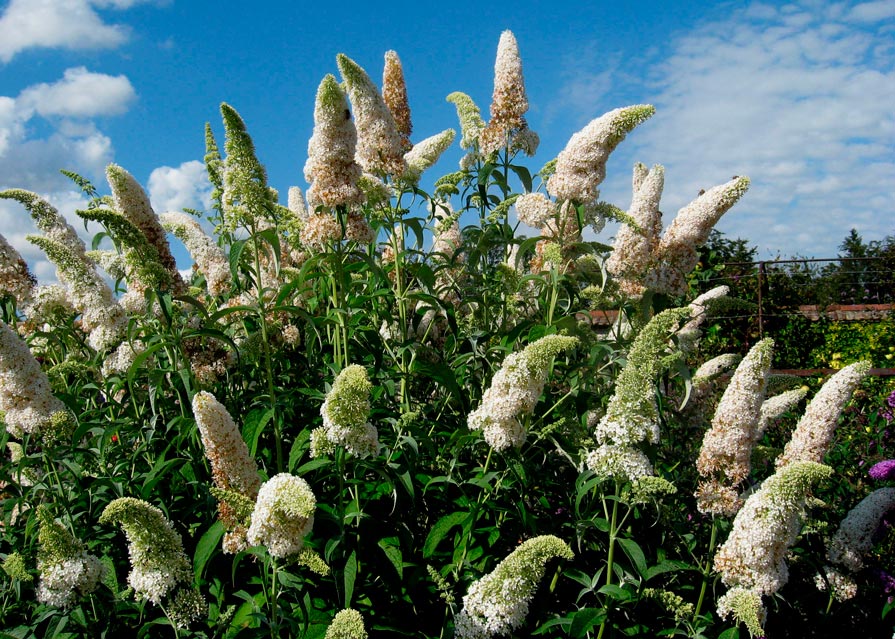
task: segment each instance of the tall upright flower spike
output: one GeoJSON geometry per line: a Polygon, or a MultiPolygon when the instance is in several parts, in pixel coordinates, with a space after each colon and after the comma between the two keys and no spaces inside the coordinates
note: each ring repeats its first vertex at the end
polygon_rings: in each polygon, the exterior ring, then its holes
{"type": "Polygon", "coordinates": [[[28,268],[27,264],[15,248],[11,246],[4,236],[0,233],[0,296],[7,295],[14,297],[19,308],[23,308],[31,301],[37,281],[28,268]]]}
{"type": "Polygon", "coordinates": [[[52,394],[50,382],[24,341],[4,323],[0,322],[0,410],[6,414],[3,418],[7,429],[13,436],[20,437],[24,434],[43,435],[52,439],[61,439],[74,428],[74,418],[64,404],[52,394]],[[55,432],[61,427],[61,432],[55,432]]]}
{"type": "Polygon", "coordinates": [[[631,130],[654,114],[655,108],[650,105],[635,105],[614,110],[590,122],[584,129],[573,135],[563,151],[558,155],[554,173],[547,182],[547,190],[559,200],[573,200],[579,203],[587,203],[595,201],[599,196],[598,188],[605,177],[606,163],[610,154],[631,130]]]}
{"type": "Polygon", "coordinates": [[[69,287],[71,304],[81,312],[81,327],[88,335],[88,344],[97,351],[104,352],[114,349],[124,337],[127,325],[127,318],[122,307],[116,301],[110,287],[97,273],[93,264],[82,250],[73,249],[70,245],[56,241],[47,236],[28,235],[27,239],[42,249],[49,259],[56,266],[59,279],[69,287]]]}
{"type": "Polygon", "coordinates": [[[393,116],[379,91],[367,74],[358,64],[343,54],[337,54],[337,64],[347,87],[348,96],[353,109],[357,134],[357,143],[356,158],[365,171],[380,177],[385,176],[401,176],[405,170],[404,153],[402,139],[393,116]]]}
{"type": "Polygon", "coordinates": [[[303,221],[307,219],[309,215],[308,206],[301,189],[296,186],[291,186],[288,191],[288,208],[298,220],[303,221]]]}
{"type": "Polygon", "coordinates": [[[273,557],[282,558],[298,554],[303,548],[304,538],[313,527],[316,498],[305,480],[287,473],[281,473],[273,477],[262,485],[256,500],[247,537],[250,544],[265,546],[273,557]]]}
{"type": "Polygon", "coordinates": [[[732,615],[746,624],[753,636],[758,636],[754,629],[763,625],[764,610],[761,605],[761,596],[773,594],[789,580],[786,557],[800,530],[800,522],[808,495],[815,485],[833,474],[833,469],[818,463],[799,461],[779,470],[765,481],[757,491],[750,496],[737,514],[730,534],[715,556],[714,567],[721,575],[723,583],[731,589],[718,602],[719,614],[732,615]],[[743,601],[752,603],[746,606],[743,601]]]}
{"type": "Polygon", "coordinates": [[[662,357],[669,347],[669,339],[681,321],[689,317],[691,312],[689,308],[666,309],[652,318],[636,337],[629,351],[626,363],[617,380],[614,394],[609,403],[606,413],[596,427],[596,436],[599,446],[587,455],[587,466],[598,474],[632,481],[641,476],[653,474],[652,466],[646,456],[638,447],[643,442],[654,443],[659,440],[659,418],[654,386],[657,377],[667,364],[667,359],[662,357]]]}
{"type": "Polygon", "coordinates": [[[528,111],[529,105],[525,89],[521,60],[516,39],[511,31],[507,30],[502,33],[499,41],[495,66],[494,87],[490,111],[491,119],[483,130],[479,139],[481,152],[486,155],[506,147],[522,149],[530,156],[535,154],[538,144],[537,136],[528,127],[524,114],[528,111]]]}
{"type": "Polygon", "coordinates": [[[527,432],[518,418],[533,411],[543,390],[552,360],[557,355],[573,348],[579,342],[574,336],[548,335],[530,344],[521,351],[507,356],[498,372],[494,376],[490,386],[483,395],[480,406],[468,415],[468,425],[471,430],[482,430],[485,440],[490,446],[499,451],[512,447],[519,447],[524,443],[527,432]]]}
{"type": "Polygon", "coordinates": [[[862,361],[847,366],[828,379],[809,403],[803,416],[799,421],[791,439],[786,445],[782,454],[776,461],[776,466],[780,468],[797,461],[807,461],[822,462],[829,449],[840,414],[854,391],[868,373],[871,366],[871,361],[862,361]]]}
{"type": "Polygon", "coordinates": [[[760,418],[755,430],[755,443],[761,440],[768,426],[771,421],[778,418],[795,406],[807,395],[807,389],[799,388],[784,392],[769,398],[764,401],[761,408],[760,418]]]}
{"type": "Polygon", "coordinates": [[[452,143],[456,135],[456,130],[448,129],[416,144],[404,157],[407,167],[403,177],[408,181],[414,183],[418,182],[422,173],[436,163],[442,154],[452,143]]]}
{"type": "Polygon", "coordinates": [[[197,221],[192,217],[184,213],[174,212],[162,213],[160,217],[162,226],[182,241],[195,262],[198,269],[205,277],[208,292],[214,296],[220,295],[229,290],[232,280],[229,261],[225,252],[203,230],[197,221]]]}
{"type": "Polygon", "coordinates": [[[76,538],[62,525],[55,521],[45,505],[40,505],[37,509],[39,528],[38,536],[39,550],[37,563],[40,577],[36,595],[39,602],[52,606],[65,608],[74,604],[78,597],[86,595],[94,591],[102,579],[105,569],[101,561],[95,556],[87,553],[85,544],[76,538]]]}
{"type": "Polygon", "coordinates": [[[316,96],[313,133],[308,145],[308,157],[304,169],[305,178],[310,185],[307,195],[309,204],[312,208],[321,204],[328,207],[359,204],[364,197],[357,183],[362,172],[355,159],[357,140],[357,132],[350,116],[347,97],[334,76],[326,75],[319,86],[316,96]]]}
{"type": "Polygon", "coordinates": [[[212,185],[213,189],[211,195],[212,205],[219,213],[222,212],[222,199],[224,186],[223,173],[223,161],[215,138],[210,123],[205,123],[205,130],[206,154],[205,152],[204,160],[209,181],[212,185]]]}
{"type": "Polygon", "coordinates": [[[716,186],[702,193],[692,202],[680,210],[677,215],[663,235],[654,254],[655,267],[648,273],[645,283],[647,287],[658,292],[676,295],[686,291],[686,276],[698,262],[697,248],[706,242],[715,224],[748,190],[750,182],[749,177],[736,177],[726,183],[716,186]]]}
{"type": "Polygon", "coordinates": [[[461,130],[461,134],[460,147],[465,150],[473,149],[478,143],[481,134],[485,127],[479,107],[475,104],[471,97],[464,93],[460,92],[453,92],[447,96],[446,100],[454,104],[456,108],[461,130]]]}
{"type": "Polygon", "coordinates": [[[367,639],[368,635],[364,627],[363,618],[359,612],[353,609],[348,608],[337,613],[326,631],[324,639],[367,639]]]}
{"type": "Polygon", "coordinates": [[[770,369],[774,343],[772,339],[764,339],[755,344],[738,366],[716,409],[711,428],[706,432],[697,462],[697,470],[702,478],[696,493],[698,510],[703,513],[731,516],[737,512],[741,504],[737,489],[738,485],[747,477],[751,469],[751,456],[770,369]]]}
{"type": "Polygon", "coordinates": [[[505,635],[522,626],[529,609],[530,602],[540,581],[545,574],[547,562],[554,558],[572,559],[574,555],[570,547],[559,538],[551,535],[544,535],[527,540],[500,562],[493,571],[472,584],[463,600],[463,608],[455,618],[456,636],[460,639],[486,639],[499,635],[505,635]]]}
{"type": "Polygon", "coordinates": [[[378,433],[375,427],[367,421],[371,410],[369,398],[372,387],[365,368],[359,365],[350,365],[341,371],[336,378],[321,408],[323,423],[322,431],[318,431],[317,437],[324,436],[331,444],[343,446],[355,456],[362,457],[377,454],[379,448],[378,433]]]}
{"type": "Polygon", "coordinates": [[[621,225],[617,233],[612,252],[606,263],[607,271],[619,278],[623,291],[632,296],[640,296],[644,293],[643,279],[650,265],[653,253],[658,244],[662,226],[661,214],[659,204],[664,186],[664,166],[656,165],[648,171],[645,165],[639,163],[634,166],[633,195],[631,206],[628,211],[629,216],[638,228],[636,229],[627,224],[621,225]]]}
{"type": "Polygon", "coordinates": [[[142,500],[126,497],[113,500],[106,507],[100,517],[99,524],[119,524],[128,539],[131,570],[128,576],[128,583],[137,597],[166,607],[178,626],[186,627],[191,620],[199,618],[203,612],[204,602],[192,586],[193,578],[190,561],[184,552],[181,536],[158,508],[142,500]]]}
{"type": "Polygon", "coordinates": [[[402,64],[396,52],[391,50],[385,53],[385,64],[383,74],[382,94],[384,101],[392,115],[396,124],[396,128],[401,138],[402,149],[405,153],[413,147],[410,138],[412,131],[411,112],[409,106],[405,81],[402,64]]]}
{"type": "Polygon", "coordinates": [[[827,558],[833,563],[842,566],[852,573],[858,572],[863,566],[863,557],[873,548],[874,538],[884,516],[895,509],[895,488],[888,487],[875,490],[855,506],[841,523],[839,528],[828,546],[827,558]]]}
{"type": "Polygon", "coordinates": [[[148,242],[157,251],[159,260],[167,273],[175,293],[185,292],[185,286],[177,268],[176,261],[171,252],[165,231],[151,205],[148,197],[143,188],[129,172],[115,164],[110,164],[106,170],[107,179],[111,188],[115,209],[140,230],[148,242]]]}
{"type": "Polygon", "coordinates": [[[256,157],[254,144],[240,115],[232,106],[222,103],[220,108],[225,131],[225,146],[226,156],[223,167],[223,184],[222,205],[226,226],[231,231],[239,227],[252,228],[258,227],[274,207],[276,203],[268,186],[266,170],[256,157]]]}
{"type": "MultiPolygon", "coordinates": [[[[193,397],[192,406],[207,458],[211,466],[214,484],[221,490],[235,492],[254,503],[261,485],[257,466],[250,454],[247,446],[228,411],[210,392],[199,392],[193,397]]],[[[234,505],[223,499],[219,499],[219,517],[227,529],[223,543],[224,552],[235,553],[246,548],[247,527],[235,511],[234,505]]]]}

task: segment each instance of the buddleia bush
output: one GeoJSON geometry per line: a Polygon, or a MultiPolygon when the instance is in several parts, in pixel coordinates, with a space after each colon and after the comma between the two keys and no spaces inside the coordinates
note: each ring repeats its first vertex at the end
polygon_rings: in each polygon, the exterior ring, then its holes
{"type": "Polygon", "coordinates": [[[890,607],[874,576],[891,569],[890,537],[874,537],[892,502],[886,472],[843,491],[834,454],[839,416],[868,371],[867,362],[845,368],[803,406],[805,392],[770,372],[774,343],[764,339],[743,360],[722,354],[697,362],[702,327],[727,293],[722,287],[676,309],[711,227],[747,192],[748,177],[705,189],[663,230],[660,204],[665,169],[635,165],[631,206],[603,201],[599,190],[611,152],[654,114],[652,105],[622,106],[592,120],[544,167],[526,165],[541,142],[530,124],[519,43],[506,31],[498,43],[492,103],[487,114],[461,90],[445,96],[457,109],[457,129],[416,132],[401,60],[387,51],[382,89],[359,63],[342,54],[316,89],[314,128],[303,173],[309,187],[276,191],[235,106],[221,105],[222,126],[205,126],[205,161],[213,193],[209,211],[155,212],[141,185],[121,166],[108,167],[109,193],[69,172],[89,203],[78,215],[103,229],[88,247],[62,214],[37,194],[15,189],[0,192],[32,215],[39,233],[29,237],[57,268],[57,282],[38,283],[14,248],[0,237],[0,414],[3,430],[0,620],[6,636],[349,637],[734,637],[739,633],[816,636],[838,627],[880,628],[890,607]],[[436,179],[431,170],[456,140],[464,153],[458,169],[436,179]],[[606,221],[621,222],[613,247],[598,240],[606,221]],[[185,249],[193,268],[179,272],[172,256],[185,249]],[[802,413],[795,436],[780,424],[802,413]]]}

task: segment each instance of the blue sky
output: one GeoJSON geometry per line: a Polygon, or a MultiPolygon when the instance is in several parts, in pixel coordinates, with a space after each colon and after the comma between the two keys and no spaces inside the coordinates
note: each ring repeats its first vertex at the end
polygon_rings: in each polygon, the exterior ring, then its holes
{"type": "MultiPolygon", "coordinates": [[[[404,64],[416,140],[457,125],[454,107],[443,99],[455,89],[469,93],[487,114],[496,48],[501,30],[512,29],[520,45],[531,109],[528,120],[543,142],[530,166],[535,170],[560,151],[574,132],[609,109],[636,103],[655,103],[657,115],[632,133],[613,155],[602,190],[605,199],[625,209],[630,202],[630,173],[633,162],[666,165],[666,185],[662,205],[667,221],[702,189],[727,181],[732,175],[750,175],[752,190],[719,224],[719,229],[757,244],[761,258],[778,255],[831,256],[850,227],[872,240],[895,232],[895,2],[637,2],[320,3],[162,0],[0,0],[0,188],[17,186],[39,191],[70,215],[81,202],[57,169],[68,168],[92,177],[105,193],[102,167],[113,161],[125,167],[148,189],[157,212],[202,206],[209,193],[202,166],[204,122],[210,121],[222,138],[218,104],[226,100],[244,116],[271,181],[284,198],[289,185],[305,186],[302,170],[313,123],[313,98],[322,75],[336,72],[335,53],[345,52],[379,80],[385,50],[396,49],[404,64]]],[[[34,264],[40,279],[52,279],[52,268],[23,238],[32,229],[26,212],[12,202],[0,202],[0,231],[34,264]]],[[[452,171],[461,152],[455,146],[429,175],[452,171]]],[[[598,238],[609,242],[611,228],[598,238]]]]}

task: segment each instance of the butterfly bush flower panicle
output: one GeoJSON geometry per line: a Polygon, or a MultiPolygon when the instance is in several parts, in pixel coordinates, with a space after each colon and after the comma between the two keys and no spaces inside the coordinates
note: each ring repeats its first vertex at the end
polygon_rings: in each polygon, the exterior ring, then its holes
{"type": "Polygon", "coordinates": [[[355,123],[357,131],[357,160],[364,170],[377,176],[400,176],[406,171],[402,138],[394,118],[380,92],[364,70],[355,62],[343,54],[337,54],[337,64],[347,87],[348,96],[354,111],[355,123]]]}
{"type": "Polygon", "coordinates": [[[616,382],[615,392],[609,402],[606,413],[596,426],[596,437],[600,446],[587,455],[587,466],[596,473],[621,479],[633,480],[642,475],[653,475],[652,466],[644,454],[636,447],[644,442],[655,443],[659,438],[659,416],[656,404],[654,386],[656,378],[668,362],[662,356],[669,347],[669,339],[681,321],[690,317],[690,308],[666,309],[652,318],[635,339],[629,351],[626,364],[616,382]]]}
{"type": "Polygon", "coordinates": [[[770,369],[774,342],[769,338],[756,343],[738,366],[718,405],[710,428],[705,435],[696,465],[702,480],[697,490],[697,504],[700,512],[728,516],[734,515],[739,506],[735,488],[748,476],[751,469],[751,455],[770,369]],[[732,499],[719,499],[717,482],[710,480],[718,480],[732,499]]]}
{"type": "Polygon", "coordinates": [[[555,203],[542,193],[528,193],[519,196],[514,203],[519,220],[525,224],[534,228],[541,229],[552,219],[556,216],[558,209],[555,203]]]}
{"type": "Polygon", "coordinates": [[[0,295],[9,295],[15,298],[18,307],[22,309],[31,301],[37,281],[28,268],[27,264],[16,249],[12,247],[0,233],[0,295]]]}
{"type": "Polygon", "coordinates": [[[204,275],[208,292],[214,296],[221,295],[231,288],[231,275],[228,257],[221,247],[216,244],[213,239],[206,234],[196,220],[187,214],[175,212],[167,212],[160,216],[162,226],[182,241],[195,262],[198,269],[204,275]]]}
{"type": "Polygon", "coordinates": [[[275,206],[276,202],[268,186],[266,170],[256,157],[254,144],[248,132],[244,121],[236,110],[228,104],[222,103],[220,108],[225,131],[225,146],[226,156],[223,166],[223,182],[222,205],[226,228],[231,232],[240,227],[257,229],[268,214],[267,211],[275,206]]]}
{"type": "Polygon", "coordinates": [[[456,130],[448,129],[416,144],[404,157],[407,168],[403,176],[406,181],[417,184],[422,173],[435,164],[443,153],[452,143],[456,135],[456,130]]]}
{"type": "Polygon", "coordinates": [[[173,290],[178,293],[185,291],[185,285],[178,271],[176,261],[171,252],[165,231],[151,205],[148,197],[143,188],[129,172],[115,164],[110,164],[105,171],[111,189],[115,209],[140,230],[147,242],[157,251],[159,261],[167,273],[173,285],[173,290]]]}
{"type": "Polygon", "coordinates": [[[468,425],[471,430],[482,430],[486,442],[497,450],[521,446],[527,434],[519,420],[519,416],[531,414],[543,390],[551,362],[555,356],[572,348],[578,343],[577,338],[558,335],[549,335],[530,344],[522,351],[508,355],[483,396],[480,406],[468,415],[468,425]]]}
{"type": "Polygon", "coordinates": [[[781,468],[796,461],[808,461],[821,462],[829,449],[840,414],[854,391],[868,373],[871,366],[870,361],[862,361],[847,366],[828,379],[809,403],[803,416],[798,423],[792,437],[785,447],[783,453],[776,461],[777,468],[781,468]]]}
{"type": "Polygon", "coordinates": [[[647,172],[645,165],[638,163],[634,169],[634,191],[631,206],[628,211],[628,215],[638,228],[623,223],[618,230],[612,252],[606,263],[607,271],[624,281],[625,292],[635,296],[644,293],[643,279],[650,265],[652,255],[658,243],[662,224],[659,204],[664,186],[664,166],[656,165],[647,172]]]}
{"type": "Polygon", "coordinates": [[[691,319],[677,332],[678,342],[681,350],[685,352],[692,352],[696,350],[701,333],[701,327],[707,318],[711,303],[728,295],[730,287],[723,285],[714,288],[700,295],[689,304],[692,314],[691,319]]]}
{"type": "Polygon", "coordinates": [[[16,437],[21,437],[25,434],[40,435],[61,441],[74,429],[74,418],[64,404],[53,395],[49,380],[25,342],[10,328],[0,321],[0,410],[5,413],[3,420],[9,433],[16,437]]]}
{"type": "Polygon", "coordinates": [[[764,637],[763,628],[767,614],[762,602],[761,594],[752,589],[740,587],[734,587],[717,600],[717,613],[723,618],[733,617],[736,622],[745,625],[751,637],[764,637]]]}
{"type": "Polygon", "coordinates": [[[521,60],[516,39],[511,31],[507,30],[502,33],[499,41],[495,65],[494,86],[490,111],[491,119],[480,134],[479,141],[481,151],[485,156],[508,146],[512,150],[522,150],[531,157],[536,151],[539,141],[536,135],[528,127],[524,114],[528,111],[529,105],[525,89],[521,60]]]}
{"type": "MultiPolygon", "coordinates": [[[[363,457],[377,454],[379,447],[377,429],[367,421],[371,409],[369,398],[372,385],[369,380],[365,369],[359,365],[350,365],[341,371],[335,380],[321,408],[324,432],[331,444],[344,446],[349,452],[358,457],[363,457]]],[[[324,451],[326,447],[317,445],[317,450],[324,451]]]]}
{"type": "Polygon", "coordinates": [[[880,461],[869,469],[868,474],[872,479],[885,481],[895,479],[895,459],[880,461]]]}
{"type": "Polygon", "coordinates": [[[327,74],[321,82],[316,95],[313,133],[308,145],[308,157],[304,169],[305,178],[310,185],[307,195],[309,204],[312,208],[322,204],[327,207],[358,205],[364,198],[358,184],[362,172],[361,167],[356,161],[357,132],[351,119],[347,96],[333,75],[327,74]]]}
{"type": "Polygon", "coordinates": [[[300,478],[284,472],[273,477],[262,485],[257,497],[251,516],[251,524],[248,530],[247,538],[250,544],[265,546],[273,557],[282,558],[298,554],[304,546],[304,538],[313,528],[316,499],[308,484],[300,478]]]}
{"type": "Polygon", "coordinates": [[[844,568],[853,573],[860,571],[863,566],[863,558],[873,547],[874,537],[885,515],[895,509],[895,488],[880,488],[871,493],[855,506],[842,521],[838,530],[828,546],[827,558],[833,563],[844,568]]]}
{"type": "Polygon", "coordinates": [[[731,589],[718,603],[719,612],[736,615],[739,620],[745,621],[735,604],[741,597],[753,602],[752,608],[757,608],[752,619],[762,620],[764,613],[760,597],[775,593],[788,581],[787,555],[800,530],[800,522],[810,490],[818,483],[834,474],[832,468],[810,461],[799,461],[781,469],[762,483],[761,487],[750,496],[737,514],[730,535],[714,557],[714,568],[721,574],[722,582],[731,589]]]}
{"type": "Polygon", "coordinates": [[[353,609],[348,608],[337,613],[326,631],[324,639],[367,639],[368,635],[364,627],[363,618],[359,612],[353,609]]]}
{"type": "Polygon", "coordinates": [[[383,74],[382,93],[383,99],[394,119],[398,133],[401,137],[402,149],[405,153],[413,147],[410,138],[412,131],[411,113],[408,100],[405,79],[401,62],[396,52],[392,50],[385,52],[385,64],[383,74]]]}
{"type": "Polygon", "coordinates": [[[37,510],[39,526],[38,539],[39,544],[38,567],[40,578],[37,590],[38,601],[56,607],[65,608],[71,606],[79,596],[86,595],[94,591],[102,579],[105,569],[101,561],[96,556],[86,553],[86,546],[59,523],[55,521],[45,505],[40,505],[37,510]]]}
{"type": "Polygon", "coordinates": [[[780,417],[787,411],[796,406],[799,402],[803,400],[807,393],[807,388],[798,388],[781,393],[765,400],[762,404],[759,421],[756,427],[755,432],[754,443],[758,443],[763,436],[770,422],[780,417]]]}
{"type": "Polygon", "coordinates": [[[191,564],[184,551],[181,537],[165,517],[161,510],[145,501],[128,497],[114,499],[106,507],[100,517],[99,524],[118,524],[127,536],[131,571],[128,576],[128,583],[138,599],[147,600],[157,605],[165,605],[172,620],[179,627],[185,628],[190,622],[199,619],[205,614],[207,607],[201,596],[194,588],[191,564]]]}
{"type": "Polygon", "coordinates": [[[663,235],[654,253],[654,262],[656,266],[648,272],[645,282],[646,287],[658,292],[674,295],[681,294],[686,291],[686,275],[694,268],[698,261],[697,248],[706,242],[712,229],[718,221],[748,190],[750,182],[749,177],[735,177],[729,182],[712,188],[700,194],[693,202],[682,208],[663,235]]]}
{"type": "Polygon", "coordinates": [[[499,635],[505,635],[522,625],[528,612],[529,604],[540,581],[544,576],[547,562],[554,558],[572,559],[574,555],[567,544],[555,536],[545,535],[527,540],[511,553],[490,573],[471,585],[463,601],[463,610],[455,617],[456,635],[459,639],[485,639],[499,635]]]}
{"type": "Polygon", "coordinates": [[[590,122],[584,129],[573,135],[565,148],[558,156],[554,173],[547,182],[547,190],[559,200],[573,200],[579,203],[589,203],[600,197],[598,188],[605,177],[606,163],[610,154],[631,130],[654,114],[655,110],[652,105],[635,105],[614,110],[590,122]]]}

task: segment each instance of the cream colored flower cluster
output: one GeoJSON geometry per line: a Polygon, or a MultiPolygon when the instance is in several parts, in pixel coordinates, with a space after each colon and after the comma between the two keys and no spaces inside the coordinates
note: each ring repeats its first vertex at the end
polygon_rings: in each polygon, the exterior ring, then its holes
{"type": "Polygon", "coordinates": [[[87,553],[85,544],[77,539],[63,526],[54,520],[45,505],[38,506],[37,513],[39,525],[38,540],[39,544],[38,567],[40,578],[36,594],[38,601],[54,607],[66,608],[74,604],[78,597],[86,595],[94,591],[104,575],[105,567],[97,557],[87,553]]]}
{"type": "Polygon", "coordinates": [[[884,516],[895,509],[895,488],[887,487],[873,491],[848,513],[828,546],[827,556],[830,561],[845,568],[852,573],[858,572],[863,566],[863,558],[872,548],[875,534],[878,530],[884,516]]]}
{"type": "Polygon", "coordinates": [[[0,322],[0,410],[5,413],[3,419],[9,432],[16,437],[21,437],[25,434],[39,435],[53,429],[54,415],[70,416],[69,412],[65,405],[53,395],[49,380],[25,343],[17,334],[4,323],[0,322]]]}
{"type": "Polygon", "coordinates": [[[598,474],[619,479],[633,480],[640,476],[653,474],[652,465],[638,446],[645,442],[653,443],[659,440],[659,419],[654,387],[656,378],[663,368],[663,356],[669,347],[669,338],[680,322],[690,316],[690,308],[666,309],[653,317],[634,340],[627,357],[627,361],[616,382],[615,392],[609,402],[606,413],[596,426],[596,438],[599,444],[597,449],[588,453],[586,466],[598,474]]]}
{"type": "Polygon", "coordinates": [[[453,92],[446,97],[447,101],[455,105],[461,130],[460,147],[475,154],[480,136],[485,127],[479,107],[475,103],[467,94],[460,92],[453,92]]]}
{"type": "Polygon", "coordinates": [[[664,186],[664,167],[656,165],[648,171],[645,165],[639,163],[634,166],[633,183],[633,198],[628,214],[638,228],[623,223],[618,230],[612,252],[606,263],[607,270],[619,278],[619,284],[625,293],[632,296],[641,296],[645,290],[643,282],[657,248],[662,228],[661,213],[659,209],[660,200],[664,186]]]}
{"type": "Polygon", "coordinates": [[[70,300],[73,306],[82,313],[81,326],[88,335],[88,343],[98,351],[111,350],[119,343],[126,330],[126,316],[114,298],[113,292],[96,271],[93,262],[87,257],[84,244],[75,231],[54,207],[34,193],[18,189],[12,189],[0,192],[0,198],[15,199],[28,209],[37,227],[45,234],[41,236],[29,235],[28,239],[43,250],[56,267],[59,280],[68,287],[70,300]]]}
{"type": "Polygon", "coordinates": [[[760,628],[763,619],[762,596],[773,594],[787,582],[789,574],[786,559],[789,549],[800,531],[800,522],[810,490],[820,481],[832,476],[833,468],[809,461],[799,461],[781,469],[764,481],[759,489],[750,496],[737,514],[730,534],[715,556],[714,567],[721,575],[723,583],[732,589],[718,601],[718,609],[726,614],[733,613],[752,630],[757,624],[760,628]],[[743,605],[735,605],[734,600],[744,597],[753,602],[752,619],[741,617],[743,605]]]}
{"type": "Polygon", "coordinates": [[[304,538],[313,527],[316,498],[305,480],[287,473],[280,473],[261,485],[251,517],[251,523],[246,536],[250,544],[265,546],[273,557],[282,558],[298,554],[303,548],[304,538]]]}
{"type": "Polygon", "coordinates": [[[316,453],[324,453],[328,451],[325,441],[334,446],[343,446],[355,456],[364,457],[377,454],[379,449],[378,433],[375,427],[367,421],[370,411],[369,393],[372,387],[365,369],[359,365],[350,365],[338,374],[321,408],[323,426],[312,434],[317,445],[311,448],[316,453]]]}
{"type": "Polygon", "coordinates": [[[440,133],[429,137],[416,144],[404,157],[407,167],[403,176],[404,180],[414,184],[418,183],[422,173],[435,164],[443,153],[453,142],[457,132],[453,129],[447,129],[440,133]]]}
{"type": "MultiPolygon", "coordinates": [[[[227,410],[210,392],[200,392],[193,396],[192,407],[207,458],[211,467],[214,484],[222,490],[235,492],[251,501],[255,501],[261,485],[258,469],[235,423],[227,410]]],[[[246,548],[246,527],[235,512],[232,504],[219,499],[219,515],[227,530],[223,545],[225,552],[234,553],[246,548]]]]}
{"type": "Polygon", "coordinates": [[[678,343],[681,350],[685,352],[691,352],[695,350],[701,335],[701,327],[707,319],[709,306],[711,302],[727,296],[730,290],[728,286],[722,285],[709,290],[695,298],[689,305],[692,313],[691,318],[677,333],[678,343]]]}
{"type": "Polygon", "coordinates": [[[353,609],[348,608],[337,613],[325,633],[324,639],[367,639],[368,635],[364,627],[363,618],[359,612],[353,609]]]}
{"type": "Polygon", "coordinates": [[[231,232],[241,227],[247,229],[260,229],[263,220],[270,218],[271,212],[277,208],[276,196],[268,185],[266,170],[256,156],[254,144],[240,115],[232,106],[225,103],[220,106],[225,132],[225,144],[226,156],[223,166],[223,191],[221,197],[221,202],[226,226],[231,232]]]}
{"type": "Polygon", "coordinates": [[[548,335],[530,344],[522,351],[508,355],[483,396],[480,406],[468,415],[468,425],[471,430],[481,430],[487,443],[498,451],[521,446],[527,434],[518,417],[532,413],[543,390],[551,361],[555,356],[572,348],[578,343],[577,338],[558,335],[548,335]]]}
{"type": "Polygon", "coordinates": [[[747,355],[739,364],[716,409],[711,427],[705,434],[696,465],[701,479],[696,495],[699,512],[731,516],[736,513],[740,505],[737,487],[748,475],[751,469],[751,457],[756,438],[756,430],[760,419],[773,353],[773,340],[768,338],[760,341],[752,347],[747,355]]]}
{"type": "Polygon", "coordinates": [[[830,446],[840,414],[860,382],[866,377],[871,366],[870,361],[862,361],[847,366],[827,380],[808,405],[803,416],[799,421],[792,437],[785,447],[783,453],[775,462],[779,469],[798,461],[822,462],[830,446]]]}
{"type": "Polygon", "coordinates": [[[229,262],[225,251],[215,243],[213,239],[206,234],[196,220],[187,214],[176,212],[167,212],[160,216],[162,226],[182,241],[197,267],[205,278],[208,291],[213,296],[221,295],[228,291],[232,281],[229,262]]]}
{"type": "Polygon", "coordinates": [[[511,31],[507,30],[502,33],[499,41],[495,66],[494,87],[490,111],[491,119],[479,135],[479,147],[483,155],[488,155],[506,147],[512,150],[520,150],[530,156],[534,155],[539,144],[538,136],[530,130],[524,115],[528,111],[529,105],[525,89],[521,58],[515,37],[511,31]]]}
{"type": "Polygon", "coordinates": [[[462,243],[459,221],[460,215],[455,213],[449,202],[445,201],[439,201],[434,204],[436,223],[432,249],[432,253],[444,255],[448,260],[454,258],[462,243]]]}
{"type": "Polygon", "coordinates": [[[0,233],[0,295],[10,295],[15,298],[18,307],[23,308],[31,301],[37,280],[29,271],[27,264],[18,252],[7,241],[0,233]]]}
{"type": "Polygon", "coordinates": [[[572,559],[574,555],[567,544],[555,536],[545,535],[527,540],[505,558],[493,571],[471,585],[463,601],[463,610],[455,617],[456,635],[459,639],[485,639],[499,635],[504,635],[522,626],[529,609],[529,604],[540,581],[544,576],[547,562],[554,558],[572,559]]]}
{"type": "Polygon", "coordinates": [[[308,157],[304,169],[305,178],[310,185],[307,195],[309,204],[313,207],[321,204],[328,207],[356,205],[362,201],[363,195],[357,184],[362,172],[361,167],[356,161],[357,131],[351,119],[347,96],[333,75],[326,75],[320,83],[316,96],[313,133],[308,146],[308,157]]]}
{"type": "Polygon", "coordinates": [[[186,626],[191,620],[200,617],[205,607],[198,593],[182,594],[183,590],[192,591],[193,576],[190,562],[184,551],[181,537],[165,517],[161,510],[142,500],[126,497],[114,500],[107,505],[98,521],[103,524],[118,524],[127,536],[131,570],[128,576],[128,583],[138,598],[148,600],[155,604],[169,606],[173,604],[190,616],[179,615],[178,625],[186,626]]]}
{"type": "Polygon", "coordinates": [[[702,193],[692,202],[680,210],[658,243],[653,253],[651,265],[646,274],[643,284],[646,288],[662,293],[677,295],[686,291],[686,276],[698,262],[697,248],[706,242],[714,225],[748,190],[750,182],[748,177],[736,177],[726,183],[716,186],[702,193]]]}
{"type": "Polygon", "coordinates": [[[348,96],[352,106],[357,134],[356,159],[365,171],[379,177],[404,175],[406,168],[404,157],[404,145],[395,120],[378,89],[363,69],[355,62],[343,54],[338,54],[337,64],[347,87],[348,96]]]}
{"type": "Polygon", "coordinates": [[[760,441],[766,430],[770,422],[780,417],[787,411],[793,408],[807,395],[807,388],[798,388],[781,393],[765,400],[761,408],[759,421],[755,429],[755,442],[760,441]]]}
{"type": "Polygon", "coordinates": [[[409,138],[412,132],[411,114],[408,99],[402,64],[396,52],[391,50],[385,53],[385,63],[383,72],[382,97],[393,117],[402,142],[402,151],[406,153],[414,147],[409,138]]]}

